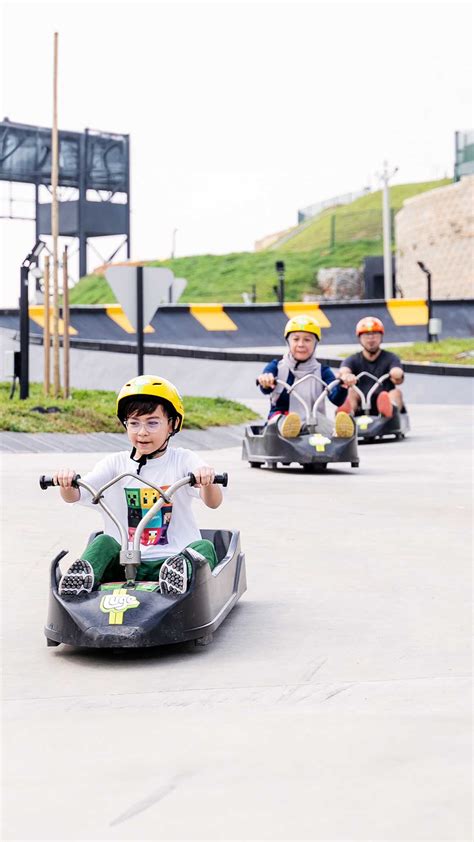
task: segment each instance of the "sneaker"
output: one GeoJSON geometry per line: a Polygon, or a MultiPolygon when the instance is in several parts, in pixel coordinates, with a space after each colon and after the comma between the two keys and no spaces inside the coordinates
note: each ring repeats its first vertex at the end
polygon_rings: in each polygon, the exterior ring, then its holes
{"type": "Polygon", "coordinates": [[[340,438],[351,438],[355,432],[355,425],[352,417],[347,412],[339,411],[335,417],[335,435],[340,438]]]}
{"type": "Polygon", "coordinates": [[[188,547],[183,551],[183,555],[197,568],[202,567],[208,564],[208,560],[203,555],[193,548],[188,547]]]}
{"type": "Polygon", "coordinates": [[[185,557],[180,553],[165,560],[161,566],[159,573],[159,583],[161,593],[165,595],[179,595],[185,593],[187,589],[187,566],[185,557]]]}
{"type": "Polygon", "coordinates": [[[94,572],[92,567],[87,560],[78,559],[71,565],[66,573],[60,579],[58,590],[60,596],[65,597],[77,597],[83,594],[88,594],[93,590],[94,584],[94,572]]]}
{"type": "Polygon", "coordinates": [[[342,405],[337,408],[336,410],[336,414],[343,412],[347,414],[351,414],[352,413],[352,409],[351,402],[349,397],[346,397],[346,398],[342,405]]]}
{"type": "Polygon", "coordinates": [[[282,437],[287,438],[296,438],[300,433],[302,424],[300,416],[295,412],[289,412],[279,424],[279,431],[282,437]]]}
{"type": "Polygon", "coordinates": [[[393,405],[390,400],[388,392],[382,391],[377,397],[376,404],[377,410],[379,414],[387,418],[392,418],[393,414],[393,405]]]}

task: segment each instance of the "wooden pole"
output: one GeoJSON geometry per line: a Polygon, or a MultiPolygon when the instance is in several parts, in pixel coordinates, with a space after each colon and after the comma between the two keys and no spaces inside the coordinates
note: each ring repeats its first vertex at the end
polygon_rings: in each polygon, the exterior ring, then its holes
{"type": "Polygon", "coordinates": [[[50,330],[50,258],[48,254],[45,259],[44,266],[44,393],[48,398],[50,394],[50,345],[51,341],[50,330]]]}
{"type": "Polygon", "coordinates": [[[53,112],[51,180],[52,192],[51,227],[53,242],[53,389],[54,397],[59,397],[60,391],[59,344],[59,305],[58,282],[58,198],[57,194],[58,184],[58,166],[59,162],[58,135],[57,92],[58,62],[58,33],[54,33],[54,55],[53,78],[53,112]]]}
{"type": "Polygon", "coordinates": [[[64,399],[70,398],[69,355],[70,344],[69,341],[69,305],[68,282],[68,248],[66,245],[63,254],[63,343],[63,367],[64,399]]]}

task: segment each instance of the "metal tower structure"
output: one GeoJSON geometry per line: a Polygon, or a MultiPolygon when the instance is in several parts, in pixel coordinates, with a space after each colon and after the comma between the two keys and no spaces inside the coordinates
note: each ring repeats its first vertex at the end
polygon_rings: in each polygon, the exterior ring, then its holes
{"type": "MultiPolygon", "coordinates": [[[[87,248],[88,238],[123,234],[125,239],[109,258],[113,257],[122,246],[126,245],[127,259],[130,255],[130,135],[115,134],[87,129],[83,132],[59,131],[59,186],[73,188],[74,199],[59,201],[59,236],[79,238],[79,275],[87,275],[87,248]]],[[[0,181],[31,183],[35,186],[35,215],[36,239],[51,234],[51,204],[39,200],[40,186],[51,188],[51,129],[16,123],[6,119],[0,125],[0,181]]],[[[19,218],[10,214],[8,218],[19,218]]]]}

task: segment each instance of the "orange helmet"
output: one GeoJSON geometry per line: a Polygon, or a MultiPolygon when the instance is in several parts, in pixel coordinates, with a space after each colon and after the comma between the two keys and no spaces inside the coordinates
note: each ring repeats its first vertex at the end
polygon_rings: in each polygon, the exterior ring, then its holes
{"type": "Polygon", "coordinates": [[[370,316],[362,318],[357,324],[356,329],[356,335],[359,336],[362,334],[371,333],[379,333],[384,334],[384,326],[382,322],[379,318],[370,316]]]}

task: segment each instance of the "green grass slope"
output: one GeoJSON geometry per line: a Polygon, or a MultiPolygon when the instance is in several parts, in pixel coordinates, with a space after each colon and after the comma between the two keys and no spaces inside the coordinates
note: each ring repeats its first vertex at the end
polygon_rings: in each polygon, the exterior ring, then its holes
{"type": "MultiPolygon", "coordinates": [[[[327,209],[310,222],[297,227],[286,242],[276,243],[273,248],[286,253],[301,252],[327,247],[331,240],[332,217],[335,217],[335,226],[336,244],[340,242],[348,242],[361,239],[374,240],[381,239],[382,190],[366,195],[347,205],[327,209]]],[[[419,194],[452,183],[448,178],[443,180],[394,186],[390,188],[390,204],[395,213],[400,210],[405,200],[419,194]]]]}
{"type": "MultiPolygon", "coordinates": [[[[179,303],[205,302],[242,303],[242,292],[251,293],[255,284],[258,302],[275,302],[276,298],[273,288],[276,283],[275,260],[284,259],[286,267],[285,296],[287,300],[301,300],[304,293],[318,293],[316,278],[319,268],[335,266],[344,267],[361,267],[364,257],[383,253],[380,232],[381,191],[363,197],[348,205],[326,211],[279,248],[260,252],[233,253],[225,255],[201,255],[151,262],[150,266],[169,266],[177,277],[184,277],[189,282],[179,303]],[[332,214],[336,215],[336,245],[330,249],[330,227],[332,214]]],[[[81,279],[70,292],[70,305],[115,303],[116,299],[103,276],[91,275],[81,279]]],[[[418,193],[448,184],[449,180],[415,184],[401,185],[391,188],[391,205],[398,211],[404,200],[418,193]]]]}

